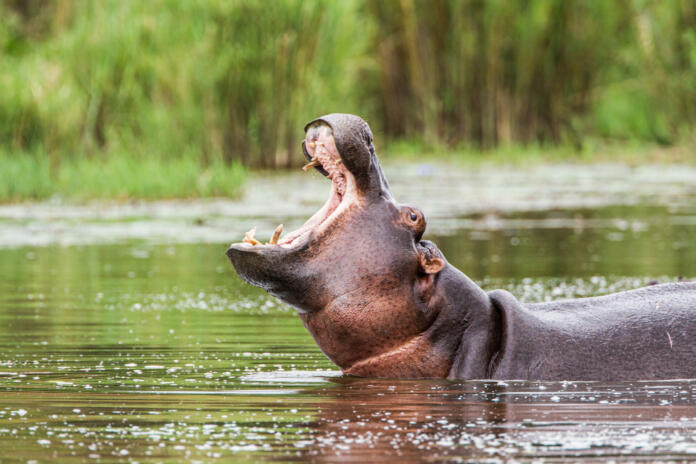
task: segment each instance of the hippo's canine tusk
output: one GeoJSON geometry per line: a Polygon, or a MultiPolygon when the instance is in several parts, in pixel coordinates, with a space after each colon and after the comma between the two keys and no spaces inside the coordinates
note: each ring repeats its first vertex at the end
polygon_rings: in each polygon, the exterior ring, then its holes
{"type": "Polygon", "coordinates": [[[280,224],[275,230],[273,234],[269,243],[273,245],[277,244],[280,236],[283,230],[283,224],[280,224]]]}
{"type": "Polygon", "coordinates": [[[321,164],[317,158],[315,157],[308,163],[301,168],[305,171],[306,171],[312,168],[312,167],[321,166],[321,164]]]}

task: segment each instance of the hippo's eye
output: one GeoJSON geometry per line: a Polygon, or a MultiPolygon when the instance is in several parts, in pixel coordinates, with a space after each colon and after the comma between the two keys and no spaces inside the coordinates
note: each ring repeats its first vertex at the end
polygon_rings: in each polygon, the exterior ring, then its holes
{"type": "Polygon", "coordinates": [[[412,212],[410,214],[410,219],[415,222],[416,220],[417,222],[418,217],[416,213],[412,212]]]}

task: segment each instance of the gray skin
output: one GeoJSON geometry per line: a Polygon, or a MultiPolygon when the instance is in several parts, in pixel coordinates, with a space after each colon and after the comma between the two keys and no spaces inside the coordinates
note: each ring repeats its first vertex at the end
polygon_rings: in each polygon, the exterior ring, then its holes
{"type": "MultiPolygon", "coordinates": [[[[509,292],[502,290],[489,291],[488,296],[498,316],[491,332],[501,334],[496,349],[492,353],[484,375],[493,379],[594,380],[618,380],[696,378],[696,283],[683,282],[658,285],[597,297],[528,305],[523,305],[509,292]]],[[[449,376],[459,378],[471,363],[464,358],[461,364],[455,363],[449,376]]]]}
{"type": "Polygon", "coordinates": [[[275,245],[233,244],[226,253],[240,276],[247,282],[260,287],[298,309],[299,316],[324,353],[348,375],[374,377],[478,379],[591,380],[637,380],[683,378],[696,378],[696,283],[685,282],[656,285],[600,297],[524,305],[503,289],[486,292],[449,263],[433,243],[422,239],[426,224],[424,214],[416,207],[396,203],[377,160],[368,124],[355,115],[331,114],[308,123],[303,150],[309,160],[316,152],[311,148],[318,141],[334,148],[342,163],[317,166],[319,173],[332,176],[332,193],[338,176],[348,181],[345,195],[332,194],[326,204],[340,204],[335,214],[310,219],[305,227],[275,245]]]}

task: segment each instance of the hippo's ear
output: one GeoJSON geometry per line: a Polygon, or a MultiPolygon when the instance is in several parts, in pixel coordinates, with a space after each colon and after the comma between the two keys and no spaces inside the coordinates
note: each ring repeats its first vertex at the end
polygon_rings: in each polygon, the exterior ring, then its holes
{"type": "Polygon", "coordinates": [[[419,269],[422,273],[427,274],[436,274],[444,268],[445,264],[444,260],[441,258],[433,256],[428,253],[419,252],[419,269]]]}
{"type": "Polygon", "coordinates": [[[419,273],[420,273],[426,276],[433,276],[440,272],[445,266],[446,262],[442,254],[433,242],[422,240],[417,244],[417,249],[419,264],[419,273]]]}
{"type": "Polygon", "coordinates": [[[418,274],[416,279],[415,288],[416,293],[419,299],[429,307],[432,298],[434,294],[436,280],[438,273],[445,267],[445,259],[433,255],[428,248],[418,250],[418,274]]]}

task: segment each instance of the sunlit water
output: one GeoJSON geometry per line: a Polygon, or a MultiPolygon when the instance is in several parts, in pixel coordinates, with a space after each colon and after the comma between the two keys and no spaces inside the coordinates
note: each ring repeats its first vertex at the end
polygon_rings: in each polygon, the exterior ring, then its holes
{"type": "MultiPolygon", "coordinates": [[[[320,352],[291,309],[239,280],[224,256],[226,245],[254,221],[270,225],[278,219],[299,222],[315,201],[287,204],[288,218],[278,206],[227,216],[222,213],[263,203],[249,198],[245,202],[178,206],[177,213],[162,213],[163,206],[136,206],[130,217],[121,206],[89,215],[89,207],[28,206],[23,210],[7,206],[0,227],[0,347],[0,461],[98,460],[169,461],[324,461],[328,462],[486,460],[679,460],[696,456],[696,381],[593,383],[375,380],[344,377],[320,352]],[[42,225],[55,233],[44,235],[42,225]],[[137,208],[153,208],[150,215],[137,208]]],[[[481,189],[487,206],[447,194],[448,176],[425,172],[422,166],[392,180],[395,191],[430,214],[429,236],[452,262],[488,290],[504,287],[526,302],[597,295],[638,287],[653,279],[668,281],[696,274],[696,193],[689,183],[667,182],[642,189],[621,177],[608,193],[583,192],[583,173],[560,171],[578,182],[557,183],[555,193],[544,197],[539,186],[511,195],[498,185],[499,202],[483,176],[470,175],[468,186],[452,185],[453,191],[481,189]],[[426,177],[409,190],[409,174],[426,177]],[[642,193],[631,200],[631,185],[642,193]]],[[[280,179],[268,194],[280,196],[288,184],[280,179]]],[[[317,188],[324,200],[326,184],[317,188]]]]}

